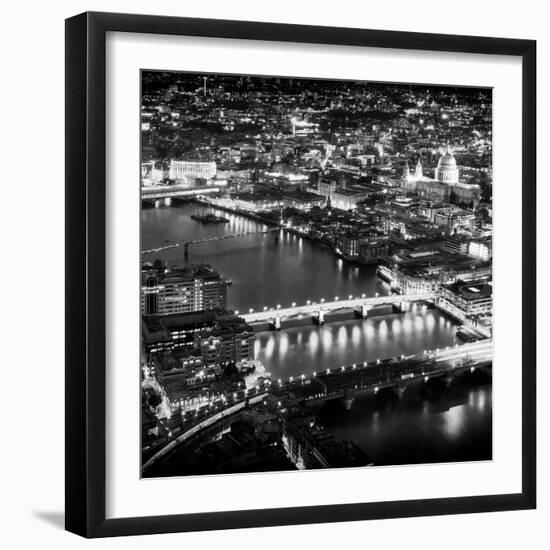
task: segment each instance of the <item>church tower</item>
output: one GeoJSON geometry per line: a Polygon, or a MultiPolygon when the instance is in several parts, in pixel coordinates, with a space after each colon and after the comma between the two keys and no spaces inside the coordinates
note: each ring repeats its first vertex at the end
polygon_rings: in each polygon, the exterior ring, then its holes
{"type": "Polygon", "coordinates": [[[332,211],[332,209],[331,194],[329,190],[329,194],[326,201],[325,209],[330,212],[332,211]]]}
{"type": "Polygon", "coordinates": [[[415,179],[420,180],[418,179],[422,179],[423,175],[423,171],[420,157],[419,157],[416,164],[415,171],[415,179]]]}
{"type": "Polygon", "coordinates": [[[410,177],[410,170],[408,160],[406,160],[404,165],[403,170],[402,177],[404,181],[407,181],[410,177]]]}

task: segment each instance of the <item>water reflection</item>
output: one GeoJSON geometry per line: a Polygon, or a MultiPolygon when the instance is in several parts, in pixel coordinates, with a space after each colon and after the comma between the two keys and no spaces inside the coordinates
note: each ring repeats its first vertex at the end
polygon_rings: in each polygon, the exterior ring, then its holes
{"type": "MultiPolygon", "coordinates": [[[[328,353],[331,348],[333,344],[333,335],[332,330],[325,330],[324,332],[323,330],[321,337],[322,339],[323,351],[325,354],[328,353]]],[[[299,334],[301,335],[301,331],[299,334]]]]}
{"type": "Polygon", "coordinates": [[[401,329],[401,324],[399,319],[394,319],[392,322],[392,326],[391,324],[393,334],[399,334],[399,333],[401,329]]]}
{"type": "Polygon", "coordinates": [[[348,341],[346,327],[343,325],[339,327],[338,332],[338,337],[337,335],[339,347],[340,346],[345,347],[348,343],[348,341]]]}
{"type": "Polygon", "coordinates": [[[359,345],[361,340],[361,331],[359,326],[358,325],[354,325],[351,332],[351,344],[355,346],[359,345]]]}
{"type": "Polygon", "coordinates": [[[443,415],[444,423],[444,429],[448,438],[455,438],[459,436],[462,428],[464,424],[464,415],[465,411],[463,406],[456,406],[451,408],[443,415]]]}
{"type": "Polygon", "coordinates": [[[311,331],[309,335],[308,342],[309,346],[309,351],[312,356],[314,356],[317,352],[319,345],[319,333],[316,331],[311,331]]]}
{"type": "Polygon", "coordinates": [[[401,355],[406,355],[420,352],[425,349],[443,348],[456,343],[454,323],[439,323],[440,313],[434,310],[415,313],[395,314],[329,323],[320,327],[310,324],[301,327],[285,328],[279,332],[269,331],[258,333],[255,347],[256,357],[263,361],[267,369],[277,378],[282,377],[295,376],[304,372],[308,374],[328,368],[401,355]]]}
{"type": "MultiPolygon", "coordinates": [[[[350,412],[338,401],[329,402],[318,411],[320,421],[340,439],[352,439],[372,456],[376,464],[392,464],[454,460],[486,459],[491,457],[492,396],[490,384],[481,388],[456,381],[438,396],[424,397],[408,389],[402,400],[356,399],[350,412]]],[[[228,305],[238,311],[259,310],[281,303],[287,304],[337,296],[387,294],[389,287],[376,277],[374,266],[350,265],[335,257],[332,252],[313,245],[309,240],[282,231],[265,235],[259,234],[190,246],[187,259],[180,248],[170,249],[148,259],[161,258],[179,266],[204,262],[211,264],[234,283],[228,289],[228,305]]],[[[451,345],[455,343],[454,324],[436,311],[414,306],[408,313],[328,324],[321,327],[311,325],[258,334],[255,351],[275,380],[346,365],[451,345]]],[[[265,231],[268,226],[238,215],[223,213],[230,223],[204,225],[189,218],[201,207],[192,205],[142,210],[142,248],[147,249],[182,240],[195,240],[240,233],[265,231]]]]}
{"type": "Polygon", "coordinates": [[[418,389],[409,388],[401,399],[394,396],[356,398],[349,412],[339,401],[331,401],[315,409],[319,419],[328,430],[340,439],[350,439],[370,455],[376,465],[380,465],[477,460],[488,460],[492,458],[492,388],[490,381],[480,382],[467,376],[455,380],[451,387],[427,394],[418,389]]]}
{"type": "Polygon", "coordinates": [[[142,249],[148,249],[163,246],[168,241],[197,240],[206,238],[252,232],[258,234],[194,245],[189,248],[189,256],[185,257],[181,248],[170,249],[145,259],[153,260],[158,257],[177,265],[185,265],[206,262],[217,268],[222,275],[232,280],[233,284],[228,290],[228,303],[231,308],[239,311],[260,310],[265,306],[271,307],[279,303],[304,303],[308,300],[316,300],[335,296],[387,294],[389,290],[388,286],[376,277],[376,266],[360,266],[347,264],[330,251],[317,246],[307,239],[284,231],[266,234],[258,233],[267,229],[265,225],[239,215],[217,212],[229,218],[229,224],[200,224],[189,217],[202,208],[192,204],[163,208],[142,210],[142,249]]]}
{"type": "Polygon", "coordinates": [[[289,344],[289,339],[287,334],[283,332],[279,340],[279,355],[282,361],[283,360],[284,360],[288,350],[289,344]]]}

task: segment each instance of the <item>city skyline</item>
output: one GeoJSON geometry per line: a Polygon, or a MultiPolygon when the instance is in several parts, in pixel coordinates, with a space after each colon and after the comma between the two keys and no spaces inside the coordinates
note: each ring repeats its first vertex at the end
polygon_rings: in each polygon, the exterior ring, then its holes
{"type": "Polygon", "coordinates": [[[141,149],[142,245],[142,475],[147,477],[476,460],[491,459],[492,284],[492,95],[489,89],[156,71],[142,71],[141,149]],[[410,433],[398,442],[403,425],[410,433]]]}

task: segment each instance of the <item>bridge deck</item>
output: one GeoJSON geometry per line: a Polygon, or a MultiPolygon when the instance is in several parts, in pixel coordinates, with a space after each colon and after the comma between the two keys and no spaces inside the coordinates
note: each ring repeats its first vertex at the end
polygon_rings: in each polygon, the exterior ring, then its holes
{"type": "Polygon", "coordinates": [[[371,364],[353,365],[323,372],[312,376],[274,383],[274,392],[291,393],[297,398],[307,400],[329,399],[379,388],[400,385],[419,378],[456,374],[472,367],[483,366],[492,363],[492,339],[438,351],[401,358],[388,359],[371,364]]]}
{"type": "Polygon", "coordinates": [[[188,197],[193,197],[206,194],[217,193],[226,188],[225,186],[217,185],[202,187],[187,187],[172,185],[174,186],[157,186],[150,188],[146,187],[142,187],[141,192],[141,200],[151,200],[167,198],[188,197]]]}
{"type": "Polygon", "coordinates": [[[309,304],[280,308],[264,308],[265,311],[253,312],[242,315],[246,322],[250,323],[271,321],[277,318],[283,318],[301,315],[309,315],[318,314],[320,310],[326,313],[336,309],[357,308],[364,306],[371,307],[378,305],[399,304],[403,302],[410,302],[433,301],[437,295],[434,291],[429,293],[422,293],[402,295],[393,294],[389,295],[369,297],[354,297],[349,299],[313,302],[309,304]]]}
{"type": "Polygon", "coordinates": [[[161,251],[183,246],[186,247],[193,245],[224,240],[237,238],[254,235],[264,235],[275,231],[279,231],[279,228],[271,228],[260,231],[252,231],[234,234],[230,234],[194,240],[186,240],[172,243],[156,248],[144,250],[140,253],[144,254],[157,253],[161,251]]]}

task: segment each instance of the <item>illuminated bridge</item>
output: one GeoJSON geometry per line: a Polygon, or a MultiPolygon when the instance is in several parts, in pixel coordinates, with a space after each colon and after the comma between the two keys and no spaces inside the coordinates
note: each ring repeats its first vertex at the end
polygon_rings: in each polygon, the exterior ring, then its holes
{"type": "Polygon", "coordinates": [[[234,234],[230,234],[189,241],[189,240],[171,243],[152,249],[143,250],[141,254],[146,254],[157,253],[166,250],[183,246],[184,248],[184,254],[188,253],[189,246],[193,245],[238,238],[253,235],[263,235],[275,232],[280,232],[279,228],[271,228],[260,231],[252,231],[234,234]]]}
{"type": "Polygon", "coordinates": [[[456,376],[468,372],[492,369],[492,338],[476,342],[433,350],[426,350],[418,354],[343,366],[308,375],[303,375],[283,380],[266,380],[258,385],[235,393],[226,400],[191,411],[187,411],[179,417],[179,425],[166,441],[152,453],[142,466],[144,471],[180,444],[243,410],[248,406],[257,404],[266,399],[270,394],[280,399],[279,406],[283,414],[282,403],[286,397],[309,405],[324,401],[341,399],[347,408],[351,408],[354,398],[359,394],[375,395],[383,389],[391,389],[401,397],[408,386],[414,383],[424,383],[439,379],[449,386],[456,376]]]}
{"type": "Polygon", "coordinates": [[[335,298],[331,301],[326,301],[322,299],[318,302],[307,301],[303,306],[293,303],[291,307],[282,307],[278,305],[274,308],[263,307],[263,311],[255,312],[251,310],[245,314],[241,315],[248,323],[269,322],[276,329],[280,329],[282,320],[294,317],[307,315],[312,317],[319,325],[324,323],[326,314],[339,310],[350,309],[356,310],[363,318],[367,318],[369,309],[381,305],[394,305],[402,311],[406,310],[408,302],[435,302],[437,294],[434,292],[403,295],[391,295],[368,297],[364,295],[357,297],[350,296],[346,299],[335,298]]]}
{"type": "Polygon", "coordinates": [[[293,397],[308,403],[337,399],[342,399],[349,409],[355,396],[362,393],[376,393],[385,388],[392,388],[401,396],[409,384],[416,381],[427,382],[431,379],[441,379],[447,384],[451,383],[455,376],[464,372],[492,368],[492,339],[486,339],[478,342],[427,351],[419,354],[346,366],[328,370],[308,376],[303,375],[295,378],[274,382],[274,392],[282,395],[291,393],[293,397]]]}
{"type": "Polygon", "coordinates": [[[217,184],[199,187],[193,187],[173,185],[167,186],[162,185],[149,187],[141,187],[141,201],[155,201],[155,206],[157,201],[164,199],[166,205],[170,205],[172,198],[191,198],[202,195],[207,195],[216,194],[225,190],[225,185],[221,184],[217,184]]]}

